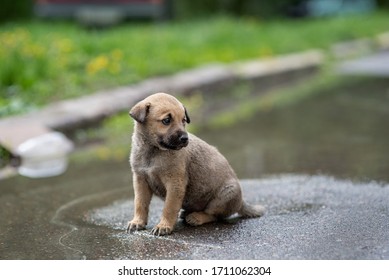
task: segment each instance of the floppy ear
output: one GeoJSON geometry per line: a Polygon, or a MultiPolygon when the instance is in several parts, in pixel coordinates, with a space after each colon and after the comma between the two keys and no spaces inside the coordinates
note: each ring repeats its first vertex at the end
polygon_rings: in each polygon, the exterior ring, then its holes
{"type": "Polygon", "coordinates": [[[191,121],[186,108],[184,106],[185,112],[186,121],[189,125],[190,121],[191,121]]]}
{"type": "Polygon", "coordinates": [[[140,123],[144,123],[149,112],[150,107],[151,103],[139,102],[130,110],[129,115],[135,120],[140,123]]]}

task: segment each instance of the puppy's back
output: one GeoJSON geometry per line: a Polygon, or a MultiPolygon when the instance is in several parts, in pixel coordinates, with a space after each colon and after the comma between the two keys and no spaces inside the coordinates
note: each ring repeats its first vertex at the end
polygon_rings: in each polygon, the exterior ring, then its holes
{"type": "Polygon", "coordinates": [[[190,185],[196,188],[195,192],[202,192],[200,191],[208,192],[212,191],[216,192],[220,188],[231,182],[237,182],[238,180],[235,173],[224,156],[215,148],[193,134],[189,134],[189,144],[187,150],[189,159],[188,164],[189,181],[190,185]]]}

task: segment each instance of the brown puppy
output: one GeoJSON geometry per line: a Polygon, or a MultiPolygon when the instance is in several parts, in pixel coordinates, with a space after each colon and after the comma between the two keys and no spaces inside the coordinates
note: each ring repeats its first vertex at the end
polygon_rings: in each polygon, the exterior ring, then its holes
{"type": "Polygon", "coordinates": [[[132,139],[132,147],[130,159],[133,175],[133,181],[135,196],[135,210],[134,217],[128,224],[127,231],[131,231],[144,229],[148,219],[149,204],[153,193],[165,200],[161,221],[152,230],[153,235],[165,235],[171,233],[177,220],[180,209],[184,210],[183,217],[188,224],[195,226],[214,221],[218,218],[225,218],[235,213],[239,213],[243,217],[260,217],[264,211],[263,206],[250,206],[242,200],[241,188],[237,177],[227,161],[215,148],[193,135],[186,132],[185,125],[191,121],[184,106],[173,96],[163,93],[158,93],[148,97],[134,106],[130,111],[130,116],[135,119],[135,127],[132,139]]]}

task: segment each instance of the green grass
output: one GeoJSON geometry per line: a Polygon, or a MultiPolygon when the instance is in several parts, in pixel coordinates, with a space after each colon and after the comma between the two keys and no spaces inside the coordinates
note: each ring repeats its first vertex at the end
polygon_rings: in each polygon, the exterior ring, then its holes
{"type": "Polygon", "coordinates": [[[92,93],[100,89],[135,83],[147,77],[170,74],[180,70],[212,62],[230,62],[238,60],[255,59],[293,52],[297,52],[313,48],[327,48],[333,43],[377,34],[389,30],[388,12],[377,12],[370,15],[365,15],[319,19],[263,21],[253,18],[236,19],[225,17],[217,17],[207,20],[176,22],[158,25],[150,23],[137,24],[129,23],[112,29],[96,31],[83,29],[75,24],[64,22],[45,22],[37,21],[0,25],[0,117],[33,109],[50,102],[92,93]]]}

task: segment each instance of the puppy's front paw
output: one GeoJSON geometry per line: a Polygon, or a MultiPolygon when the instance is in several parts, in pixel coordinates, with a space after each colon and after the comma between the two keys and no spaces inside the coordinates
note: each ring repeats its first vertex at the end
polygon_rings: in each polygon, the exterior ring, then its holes
{"type": "Polygon", "coordinates": [[[129,222],[127,227],[126,231],[131,233],[132,232],[141,230],[145,229],[145,225],[147,225],[143,222],[135,220],[133,220],[129,222]]]}
{"type": "Polygon", "coordinates": [[[173,227],[171,226],[165,225],[167,224],[161,224],[161,223],[159,224],[153,228],[151,232],[153,235],[160,236],[171,234],[173,230],[173,227]]]}

